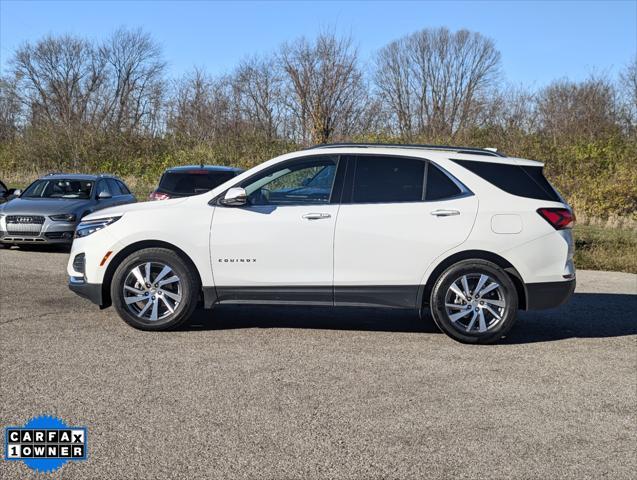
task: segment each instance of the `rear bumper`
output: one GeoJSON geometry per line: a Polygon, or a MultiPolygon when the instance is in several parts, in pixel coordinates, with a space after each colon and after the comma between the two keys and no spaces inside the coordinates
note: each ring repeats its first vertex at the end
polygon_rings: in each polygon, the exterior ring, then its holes
{"type": "Polygon", "coordinates": [[[561,305],[568,301],[575,289],[576,283],[576,279],[556,282],[528,283],[525,285],[526,291],[526,310],[533,310],[553,308],[561,305]]]}
{"type": "Polygon", "coordinates": [[[85,282],[83,279],[76,277],[70,277],[68,285],[69,289],[81,297],[89,300],[93,303],[101,307],[103,305],[102,290],[102,284],[93,284],[85,282]]]}

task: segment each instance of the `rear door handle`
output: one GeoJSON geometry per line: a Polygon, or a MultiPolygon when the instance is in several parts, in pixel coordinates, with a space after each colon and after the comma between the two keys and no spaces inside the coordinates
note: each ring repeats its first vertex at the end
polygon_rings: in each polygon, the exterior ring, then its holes
{"type": "Polygon", "coordinates": [[[438,210],[430,211],[431,215],[442,217],[459,215],[461,213],[457,210],[436,209],[438,210]]]}
{"type": "Polygon", "coordinates": [[[314,220],[330,218],[332,216],[328,213],[307,213],[302,216],[302,218],[309,220],[314,220]]]}

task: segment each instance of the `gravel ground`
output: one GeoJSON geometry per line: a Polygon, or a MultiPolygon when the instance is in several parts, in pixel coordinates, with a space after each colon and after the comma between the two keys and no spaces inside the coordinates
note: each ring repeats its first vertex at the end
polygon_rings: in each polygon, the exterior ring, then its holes
{"type": "MultiPolygon", "coordinates": [[[[430,319],[419,321],[413,313],[392,311],[225,307],[208,314],[197,312],[191,324],[179,332],[151,333],[135,331],[118,318],[112,309],[100,310],[68,291],[65,273],[66,253],[0,249],[0,426],[21,425],[34,415],[57,414],[69,424],[89,427],[89,460],[68,463],[52,477],[116,479],[269,478],[574,478],[635,478],[637,462],[637,275],[580,270],[577,291],[570,303],[558,309],[541,312],[523,312],[509,337],[496,346],[465,346],[439,334],[430,319]]],[[[1,479],[34,476],[22,462],[0,462],[1,479]]]]}

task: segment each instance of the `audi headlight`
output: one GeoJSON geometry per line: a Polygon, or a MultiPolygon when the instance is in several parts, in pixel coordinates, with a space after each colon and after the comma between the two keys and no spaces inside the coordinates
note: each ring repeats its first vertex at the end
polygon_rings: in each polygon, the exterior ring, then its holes
{"type": "Polygon", "coordinates": [[[92,220],[84,220],[79,223],[76,229],[75,234],[75,238],[82,238],[92,234],[93,233],[104,228],[120,219],[122,217],[109,217],[92,220]]]}
{"type": "Polygon", "coordinates": [[[74,222],[76,219],[76,215],[74,214],[59,214],[57,215],[53,215],[49,217],[51,220],[56,221],[74,222]]]}

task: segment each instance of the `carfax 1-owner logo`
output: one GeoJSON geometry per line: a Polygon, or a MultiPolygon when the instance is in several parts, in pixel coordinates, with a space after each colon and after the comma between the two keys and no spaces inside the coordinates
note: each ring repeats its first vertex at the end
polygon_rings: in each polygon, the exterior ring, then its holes
{"type": "Polygon", "coordinates": [[[29,420],[23,427],[5,427],[5,451],[4,460],[9,461],[21,461],[30,468],[41,473],[51,473],[62,467],[66,462],[86,460],[88,454],[87,427],[69,426],[59,418],[48,416],[39,416],[29,420]]]}

